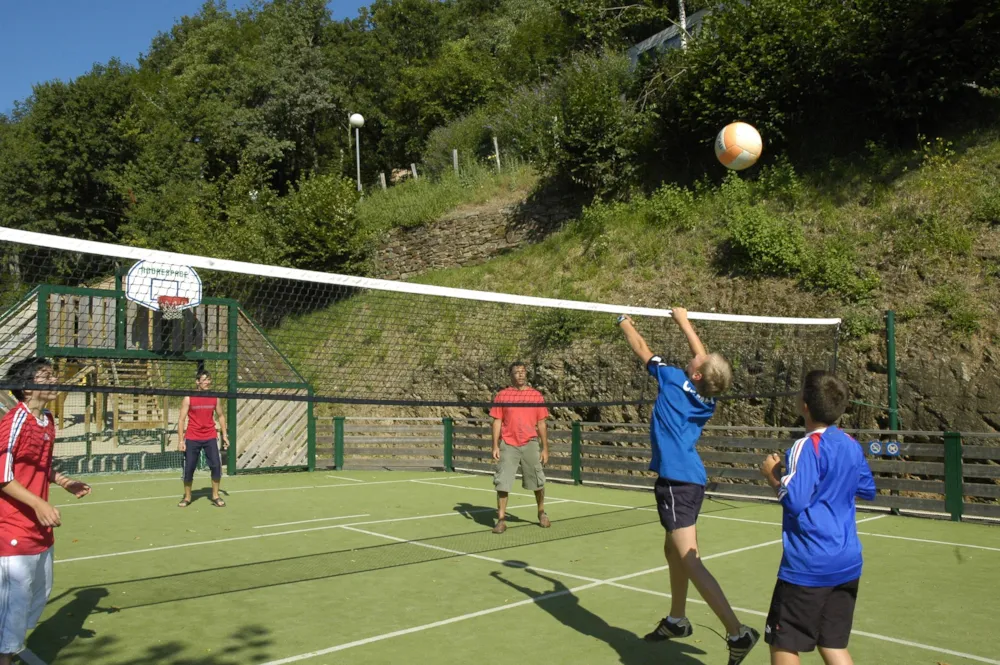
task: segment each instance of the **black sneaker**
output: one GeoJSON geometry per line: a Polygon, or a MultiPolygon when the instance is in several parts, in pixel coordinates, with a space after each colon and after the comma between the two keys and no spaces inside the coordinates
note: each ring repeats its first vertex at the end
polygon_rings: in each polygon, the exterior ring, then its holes
{"type": "Polygon", "coordinates": [[[728,665],[739,665],[746,657],[758,641],[760,636],[759,632],[750,627],[743,625],[736,639],[727,638],[727,646],[729,650],[729,654],[728,665]]]}
{"type": "Polygon", "coordinates": [[[691,636],[693,632],[693,627],[687,618],[682,618],[676,622],[671,622],[666,618],[661,619],[655,630],[644,636],[644,640],[652,642],[662,641],[674,638],[685,638],[691,636]]]}

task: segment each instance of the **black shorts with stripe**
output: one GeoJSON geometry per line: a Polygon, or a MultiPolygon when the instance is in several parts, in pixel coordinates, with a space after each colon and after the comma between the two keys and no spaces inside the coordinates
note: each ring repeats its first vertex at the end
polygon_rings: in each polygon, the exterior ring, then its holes
{"type": "Polygon", "coordinates": [[[705,494],[705,486],[699,484],[675,481],[664,478],[658,478],[654,486],[654,491],[659,517],[662,525],[668,532],[695,525],[702,506],[705,494]]]}
{"type": "Polygon", "coordinates": [[[817,646],[832,649],[842,649],[847,648],[852,627],[859,582],[855,580],[834,587],[806,587],[778,580],[773,593],[765,628],[765,641],[772,646],[794,652],[810,652],[817,646]]]}

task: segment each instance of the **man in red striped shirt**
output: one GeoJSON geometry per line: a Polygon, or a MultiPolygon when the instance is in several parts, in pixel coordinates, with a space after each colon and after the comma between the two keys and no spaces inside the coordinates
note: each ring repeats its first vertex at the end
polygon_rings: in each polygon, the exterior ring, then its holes
{"type": "MultiPolygon", "coordinates": [[[[183,398],[178,422],[179,450],[185,453],[185,460],[183,476],[184,496],[177,506],[186,508],[192,501],[193,475],[203,449],[211,476],[211,503],[216,507],[225,507],[227,503],[220,497],[221,463],[215,419],[218,418],[221,434],[223,451],[227,450],[229,444],[225,416],[218,398],[199,395],[194,395],[183,398]]],[[[210,373],[201,369],[197,374],[196,384],[200,392],[206,392],[211,388],[212,380],[210,373]]]]}
{"type": "MultiPolygon", "coordinates": [[[[27,632],[36,625],[52,590],[54,529],[61,524],[60,511],[48,502],[50,483],[55,483],[80,499],[90,493],[90,487],[84,483],[70,479],[52,468],[55,428],[54,417],[44,406],[57,397],[57,391],[49,389],[13,389],[19,404],[0,419],[0,570],[0,665],[9,665],[15,655],[24,649],[27,632]]],[[[51,363],[43,358],[29,358],[13,364],[4,379],[10,385],[55,384],[56,380],[51,363]]]]}

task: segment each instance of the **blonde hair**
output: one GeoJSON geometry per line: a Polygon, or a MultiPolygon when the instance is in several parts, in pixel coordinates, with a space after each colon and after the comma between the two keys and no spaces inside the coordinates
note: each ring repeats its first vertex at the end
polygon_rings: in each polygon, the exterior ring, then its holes
{"type": "Polygon", "coordinates": [[[699,387],[699,393],[706,397],[714,397],[728,391],[732,383],[732,369],[730,363],[720,353],[710,353],[704,360],[699,369],[702,375],[701,385],[699,387]]]}

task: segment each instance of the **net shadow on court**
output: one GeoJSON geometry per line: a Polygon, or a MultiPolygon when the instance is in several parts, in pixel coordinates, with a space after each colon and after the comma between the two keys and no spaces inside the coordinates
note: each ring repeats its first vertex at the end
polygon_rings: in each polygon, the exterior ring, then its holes
{"type": "Polygon", "coordinates": [[[112,600],[106,603],[108,611],[117,611],[337,577],[460,557],[466,554],[481,554],[542,543],[562,541],[658,523],[656,512],[624,509],[558,520],[547,530],[529,522],[516,522],[502,536],[483,530],[402,542],[395,542],[266,561],[211,568],[189,572],[147,577],[115,582],[104,582],[70,589],[60,596],[75,594],[86,588],[104,588],[112,600]]]}

